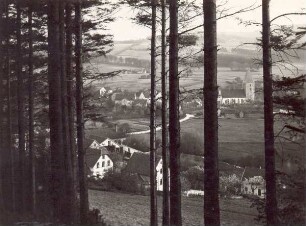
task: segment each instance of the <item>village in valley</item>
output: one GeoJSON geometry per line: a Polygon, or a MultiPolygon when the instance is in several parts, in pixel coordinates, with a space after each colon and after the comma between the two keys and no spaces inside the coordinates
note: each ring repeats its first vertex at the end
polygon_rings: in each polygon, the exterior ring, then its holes
{"type": "MultiPolygon", "coordinates": [[[[150,173],[149,169],[150,163],[149,147],[142,149],[137,149],[130,140],[129,136],[136,134],[147,133],[150,131],[134,131],[133,125],[116,123],[110,127],[116,132],[114,138],[107,137],[107,134],[100,136],[97,134],[87,136],[86,141],[87,154],[86,155],[86,162],[88,169],[88,178],[90,178],[90,186],[96,189],[109,190],[114,191],[133,192],[139,194],[148,194],[150,186],[150,173]],[[119,180],[122,179],[123,186],[114,186],[113,179],[119,180]],[[130,186],[125,186],[128,177],[130,180],[130,186]]],[[[262,83],[254,80],[248,68],[243,79],[235,78],[233,82],[226,86],[219,89],[218,103],[219,107],[218,115],[220,119],[229,120],[237,120],[252,117],[262,117],[262,109],[259,107],[254,107],[255,103],[259,106],[262,106],[262,83]]],[[[224,196],[235,197],[241,197],[245,195],[249,195],[264,198],[265,192],[265,188],[264,169],[251,166],[241,166],[229,163],[224,161],[220,161],[220,175],[221,181],[220,188],[224,196]]],[[[103,101],[113,108],[106,110],[115,113],[117,119],[122,118],[144,118],[149,115],[150,95],[150,91],[144,90],[135,92],[127,90],[115,89],[106,86],[96,88],[94,105],[99,106],[103,106],[103,101]]],[[[203,196],[203,178],[204,174],[203,163],[197,165],[188,166],[185,175],[187,183],[184,189],[183,194],[187,196],[203,196]],[[191,174],[193,170],[195,175],[191,174]]],[[[203,117],[202,113],[203,101],[200,95],[194,94],[182,95],[180,107],[181,117],[186,117],[186,113],[195,117],[199,118],[203,117]]],[[[161,155],[157,156],[156,169],[157,174],[156,178],[157,191],[162,192],[163,186],[163,172],[161,155]]],[[[88,120],[87,125],[88,131],[97,129],[108,124],[106,119],[95,122],[98,117],[96,113],[94,120],[88,120]]],[[[161,92],[157,92],[156,97],[158,108],[161,104],[161,92]]],[[[141,80],[142,73],[139,73],[141,80]]],[[[136,138],[133,139],[137,142],[136,138]]]]}

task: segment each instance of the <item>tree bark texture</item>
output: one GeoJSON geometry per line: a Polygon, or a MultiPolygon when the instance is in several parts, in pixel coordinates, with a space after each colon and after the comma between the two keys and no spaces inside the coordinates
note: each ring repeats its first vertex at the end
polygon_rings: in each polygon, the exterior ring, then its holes
{"type": "Polygon", "coordinates": [[[150,206],[151,204],[150,213],[150,226],[158,226],[157,217],[157,207],[156,174],[156,102],[155,98],[156,94],[156,0],[151,0],[152,16],[152,22],[151,33],[152,31],[151,40],[151,88],[150,119],[150,206]]]}
{"type": "Polygon", "coordinates": [[[50,0],[48,6],[49,10],[48,21],[48,50],[49,54],[48,59],[49,99],[49,109],[50,131],[50,147],[51,153],[50,192],[52,203],[52,213],[55,222],[63,222],[65,213],[62,197],[65,191],[64,187],[65,173],[64,163],[63,146],[63,140],[62,111],[62,107],[61,88],[60,52],[59,33],[59,0],[50,0]]]}
{"type": "Polygon", "coordinates": [[[81,3],[80,1],[75,4],[75,29],[76,41],[75,45],[76,63],[76,106],[77,128],[77,140],[78,156],[79,176],[80,202],[80,218],[81,224],[86,224],[88,220],[88,215],[89,207],[88,198],[87,181],[85,159],[86,151],[84,147],[84,128],[83,105],[83,90],[82,67],[82,26],[81,3]]]}
{"type": "Polygon", "coordinates": [[[162,16],[161,21],[162,25],[161,38],[161,76],[162,82],[161,86],[162,90],[161,89],[162,95],[162,150],[163,172],[163,218],[162,225],[166,226],[170,225],[169,192],[169,186],[168,163],[168,158],[169,160],[168,151],[168,124],[167,126],[168,121],[168,117],[167,100],[168,102],[167,93],[167,83],[166,60],[166,11],[165,0],[161,0],[161,4],[162,16]]]}
{"type": "Polygon", "coordinates": [[[169,56],[169,112],[170,116],[169,121],[170,154],[170,219],[170,225],[174,225],[178,226],[182,225],[181,208],[181,193],[180,170],[180,138],[179,105],[179,86],[178,63],[178,4],[176,0],[169,0],[170,6],[169,7],[170,19],[169,56]]]}
{"type": "Polygon", "coordinates": [[[17,92],[18,114],[18,142],[19,160],[19,164],[17,168],[18,180],[18,185],[19,191],[17,192],[18,196],[19,204],[18,206],[20,211],[24,212],[26,208],[26,197],[25,193],[26,189],[26,179],[25,174],[26,170],[25,157],[25,109],[24,102],[25,104],[24,87],[24,77],[22,67],[22,56],[21,51],[22,53],[21,44],[22,40],[21,39],[21,7],[20,9],[21,0],[17,0],[16,5],[17,16],[16,21],[16,40],[17,44],[16,59],[16,71],[18,86],[17,92]]]}
{"type": "Polygon", "coordinates": [[[29,190],[30,192],[29,197],[30,195],[29,202],[29,208],[31,213],[34,214],[36,209],[36,200],[35,177],[35,164],[34,141],[34,106],[33,83],[33,48],[33,31],[32,27],[33,23],[33,13],[32,6],[30,3],[28,10],[28,14],[29,34],[29,61],[28,68],[29,66],[28,83],[28,93],[29,97],[28,101],[29,129],[29,183],[30,187],[29,190]]]}
{"type": "Polygon", "coordinates": [[[273,91],[272,82],[272,70],[270,38],[270,17],[269,8],[270,0],[262,0],[262,37],[263,59],[263,66],[264,88],[264,127],[265,149],[265,169],[266,191],[266,209],[267,225],[277,225],[277,211],[276,188],[275,158],[274,139],[274,131],[273,124],[274,126],[273,110],[272,89],[273,91]]]}
{"type": "Polygon", "coordinates": [[[216,0],[203,0],[204,14],[204,225],[220,225],[220,211],[218,193],[219,189],[218,154],[218,128],[217,105],[218,88],[217,83],[217,46],[216,23],[216,0]]]}

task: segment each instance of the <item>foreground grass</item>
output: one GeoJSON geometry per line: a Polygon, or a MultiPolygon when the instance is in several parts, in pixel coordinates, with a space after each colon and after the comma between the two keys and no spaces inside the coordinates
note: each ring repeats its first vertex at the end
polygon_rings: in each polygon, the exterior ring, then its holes
{"type": "MultiPolygon", "coordinates": [[[[150,203],[149,196],[134,195],[128,194],[110,192],[89,190],[89,198],[91,207],[96,208],[100,210],[106,222],[113,226],[133,225],[150,225],[150,203]]],[[[221,219],[222,225],[260,225],[253,220],[258,212],[254,209],[250,208],[250,203],[246,200],[242,199],[238,200],[222,200],[220,201],[221,213],[221,219]]],[[[203,225],[203,198],[192,198],[182,197],[182,209],[183,225],[194,226],[203,225]]],[[[162,196],[158,196],[158,214],[159,222],[161,225],[162,215],[162,196]]]]}

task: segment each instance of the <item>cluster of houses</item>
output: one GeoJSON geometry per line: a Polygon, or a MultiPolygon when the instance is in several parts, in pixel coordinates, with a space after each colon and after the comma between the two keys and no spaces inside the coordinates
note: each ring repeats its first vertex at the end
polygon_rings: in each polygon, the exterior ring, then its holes
{"type": "MultiPolygon", "coordinates": [[[[260,84],[258,84],[258,81],[255,82],[253,77],[249,70],[246,72],[244,80],[239,81],[233,85],[222,88],[220,87],[218,91],[218,106],[224,105],[223,106],[235,104],[244,104],[250,102],[256,101],[256,90],[260,84]]],[[[150,105],[150,99],[151,99],[149,90],[140,91],[136,92],[123,91],[119,90],[114,91],[107,87],[103,87],[99,89],[99,93],[100,97],[107,97],[111,99],[117,106],[124,106],[128,108],[132,108],[134,106],[142,107],[146,107],[150,105]]],[[[196,95],[187,95],[181,97],[181,102],[182,108],[195,108],[202,107],[203,103],[202,98],[200,98],[196,95]]],[[[161,105],[161,92],[156,92],[156,99],[157,105],[161,105]]]]}
{"type": "MultiPolygon", "coordinates": [[[[150,187],[150,155],[146,151],[146,153],[127,146],[123,144],[124,138],[120,139],[113,139],[107,138],[103,140],[95,139],[87,139],[87,147],[86,162],[88,170],[88,177],[103,178],[106,172],[115,170],[119,170],[115,166],[116,163],[113,161],[112,156],[114,153],[123,155],[123,161],[119,168],[121,167],[120,172],[124,172],[128,175],[132,175],[137,177],[137,182],[138,186],[141,191],[148,191],[150,187]]],[[[265,194],[265,188],[264,171],[261,169],[247,167],[243,168],[224,163],[220,163],[220,171],[224,171],[228,174],[234,174],[240,178],[241,178],[241,193],[253,195],[263,198],[265,194]]],[[[156,161],[156,179],[157,191],[163,191],[163,171],[162,160],[160,156],[157,156],[156,161]]],[[[202,190],[195,193],[203,194],[202,190]]]]}

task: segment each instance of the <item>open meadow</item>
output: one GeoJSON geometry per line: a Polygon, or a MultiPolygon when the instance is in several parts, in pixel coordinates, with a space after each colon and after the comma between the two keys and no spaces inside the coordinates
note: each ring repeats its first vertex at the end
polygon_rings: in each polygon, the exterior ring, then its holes
{"type": "MultiPolygon", "coordinates": [[[[113,226],[144,226],[150,224],[150,197],[148,196],[137,195],[118,193],[101,191],[89,190],[89,199],[91,208],[96,208],[100,210],[106,222],[113,226]]],[[[260,225],[254,219],[257,214],[257,210],[253,208],[250,208],[251,203],[247,200],[243,199],[220,199],[221,217],[221,225],[228,225],[242,226],[251,225],[260,225]]],[[[183,225],[190,226],[196,226],[203,225],[203,198],[199,197],[182,197],[182,213],[183,225]]],[[[158,196],[158,211],[159,225],[161,225],[162,211],[162,196],[158,196]]]]}

